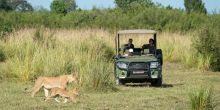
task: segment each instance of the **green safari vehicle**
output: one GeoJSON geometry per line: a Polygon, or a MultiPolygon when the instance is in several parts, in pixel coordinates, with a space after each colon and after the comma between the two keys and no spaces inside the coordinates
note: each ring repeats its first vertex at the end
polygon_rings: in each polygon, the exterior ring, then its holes
{"type": "MultiPolygon", "coordinates": [[[[115,81],[117,85],[123,85],[127,83],[139,83],[150,82],[152,86],[157,86],[157,87],[162,85],[162,72],[163,58],[162,51],[161,49],[157,49],[157,32],[153,30],[120,30],[122,31],[118,31],[116,38],[115,36],[116,54],[114,58],[114,69],[115,81]],[[150,34],[152,36],[151,40],[153,41],[153,45],[151,44],[153,48],[153,52],[150,47],[151,46],[146,46],[150,44],[146,44],[141,47],[137,48],[132,47],[130,48],[126,47],[126,44],[121,46],[120,41],[120,37],[123,35],[128,35],[132,37],[135,37],[135,35],[141,35],[139,34],[146,36],[150,34]]],[[[148,40],[144,39],[142,39],[146,41],[148,40]]]]}

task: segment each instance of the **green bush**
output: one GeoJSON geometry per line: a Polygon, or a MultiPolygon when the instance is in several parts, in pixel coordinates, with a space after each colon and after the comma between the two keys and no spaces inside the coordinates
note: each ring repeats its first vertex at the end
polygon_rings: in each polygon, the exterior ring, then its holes
{"type": "MultiPolygon", "coordinates": [[[[220,51],[220,31],[216,28],[204,27],[206,28],[204,28],[200,30],[197,38],[195,42],[194,43],[195,48],[196,48],[198,56],[199,55],[201,55],[206,58],[210,59],[209,64],[210,62],[210,69],[216,71],[220,71],[220,55],[219,57],[220,51]]],[[[214,27],[213,25],[212,27],[214,27]]]]}
{"type": "Polygon", "coordinates": [[[5,23],[1,25],[0,26],[0,40],[6,40],[6,36],[13,31],[13,26],[9,23],[5,23]]]}
{"type": "MultiPolygon", "coordinates": [[[[44,47],[55,48],[57,44],[55,43],[56,41],[52,34],[46,38],[43,34],[42,35],[43,31],[42,27],[49,28],[63,28],[67,29],[90,28],[102,28],[115,31],[121,29],[136,29],[134,28],[152,29],[160,31],[165,31],[186,33],[191,32],[198,32],[198,37],[196,42],[192,46],[197,52],[197,57],[203,58],[199,62],[195,62],[201,65],[197,68],[210,68],[217,71],[220,70],[220,59],[218,55],[216,55],[220,53],[218,44],[219,44],[219,29],[220,27],[216,25],[220,23],[220,14],[202,14],[194,13],[188,14],[182,10],[176,9],[168,9],[161,7],[139,7],[127,10],[119,9],[121,8],[107,9],[103,9],[83,10],[76,10],[68,13],[64,16],[59,14],[48,12],[47,11],[23,13],[13,12],[0,12],[0,38],[3,39],[11,32],[15,29],[28,28],[38,28],[33,39],[44,47]],[[209,64],[203,65],[208,62],[209,64]],[[208,42],[208,45],[205,44],[208,42]]],[[[105,56],[107,57],[111,57],[111,54],[105,56]]],[[[108,51],[113,51],[109,49],[108,51]]]]}
{"type": "Polygon", "coordinates": [[[104,9],[82,10],[78,10],[68,13],[64,16],[55,13],[45,12],[20,13],[14,12],[0,12],[0,23],[1,25],[9,23],[12,27],[17,29],[25,27],[39,27],[43,26],[51,28],[96,28],[117,29],[140,28],[154,29],[163,31],[164,30],[185,32],[199,29],[204,24],[210,24],[210,17],[216,20],[220,18],[217,14],[215,18],[214,15],[207,15],[194,13],[190,14],[186,14],[184,11],[176,9],[169,10],[165,8],[157,7],[148,7],[144,8],[142,7],[140,8],[135,8],[131,10],[126,10],[126,12],[120,8],[110,9],[104,9]]]}

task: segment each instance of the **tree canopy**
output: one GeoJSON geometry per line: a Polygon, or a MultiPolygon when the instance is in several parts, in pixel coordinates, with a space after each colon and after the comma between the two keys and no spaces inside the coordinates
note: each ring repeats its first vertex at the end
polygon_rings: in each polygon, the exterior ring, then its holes
{"type": "Polygon", "coordinates": [[[206,14],[207,12],[206,7],[205,9],[205,4],[201,1],[203,0],[184,0],[184,5],[187,13],[190,13],[194,12],[198,13],[202,13],[206,14]]]}
{"type": "Polygon", "coordinates": [[[60,14],[64,14],[64,15],[69,12],[72,11],[76,10],[77,6],[75,0],[54,0],[51,5],[50,7],[52,12],[54,12],[60,14]]]}
{"type": "Polygon", "coordinates": [[[154,3],[150,0],[115,0],[115,2],[117,6],[118,7],[123,9],[127,9],[132,7],[136,7],[140,6],[145,7],[150,7],[154,6],[154,3]]]}
{"type": "Polygon", "coordinates": [[[0,10],[9,11],[13,11],[11,10],[23,12],[28,11],[33,11],[33,9],[32,5],[25,0],[0,0],[0,10]]]}
{"type": "Polygon", "coordinates": [[[12,10],[12,8],[8,2],[7,0],[0,0],[0,10],[4,10],[7,11],[12,10]]]}

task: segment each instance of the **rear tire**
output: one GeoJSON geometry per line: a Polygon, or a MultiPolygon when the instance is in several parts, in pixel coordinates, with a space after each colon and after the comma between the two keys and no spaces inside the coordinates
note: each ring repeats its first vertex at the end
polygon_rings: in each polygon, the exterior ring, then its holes
{"type": "Polygon", "coordinates": [[[162,78],[158,78],[160,79],[156,79],[152,81],[151,80],[151,85],[155,87],[161,87],[162,85],[162,78]]]}

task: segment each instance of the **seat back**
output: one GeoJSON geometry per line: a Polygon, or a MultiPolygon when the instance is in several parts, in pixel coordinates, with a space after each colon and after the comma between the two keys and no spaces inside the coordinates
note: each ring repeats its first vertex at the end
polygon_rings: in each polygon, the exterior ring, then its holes
{"type": "Polygon", "coordinates": [[[149,49],[143,49],[143,50],[142,54],[145,55],[150,53],[149,49]]]}

